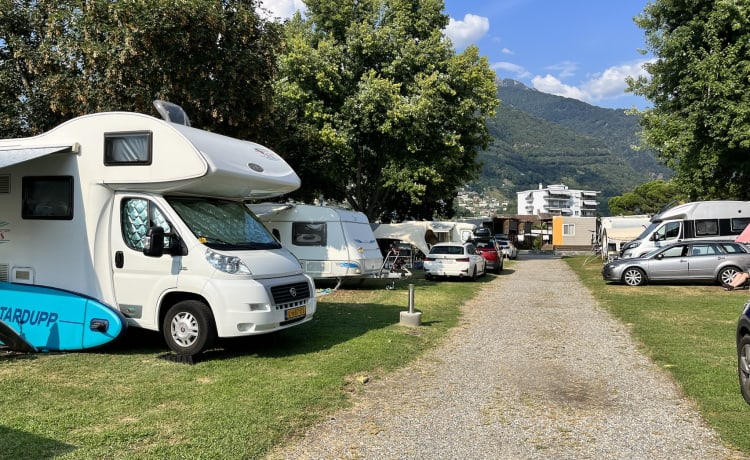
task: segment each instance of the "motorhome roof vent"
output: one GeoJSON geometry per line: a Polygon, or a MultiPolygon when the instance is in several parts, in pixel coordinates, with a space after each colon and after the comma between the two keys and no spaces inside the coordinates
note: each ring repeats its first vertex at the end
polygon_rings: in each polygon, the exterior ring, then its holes
{"type": "Polygon", "coordinates": [[[0,175],[0,193],[2,194],[6,194],[10,193],[10,175],[6,174],[4,175],[0,175]]]}
{"type": "Polygon", "coordinates": [[[154,100],[153,103],[156,109],[163,119],[170,122],[187,126],[191,126],[190,121],[186,113],[179,105],[161,100],[154,100]]]}
{"type": "Polygon", "coordinates": [[[0,264],[0,281],[5,282],[9,282],[9,265],[7,264],[0,264]]]}

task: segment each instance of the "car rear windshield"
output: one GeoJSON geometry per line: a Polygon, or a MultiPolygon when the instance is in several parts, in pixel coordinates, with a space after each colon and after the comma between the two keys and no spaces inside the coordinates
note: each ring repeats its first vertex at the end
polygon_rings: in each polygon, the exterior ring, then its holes
{"type": "Polygon", "coordinates": [[[436,246],[431,249],[430,254],[463,254],[465,249],[461,246],[436,246]]]}

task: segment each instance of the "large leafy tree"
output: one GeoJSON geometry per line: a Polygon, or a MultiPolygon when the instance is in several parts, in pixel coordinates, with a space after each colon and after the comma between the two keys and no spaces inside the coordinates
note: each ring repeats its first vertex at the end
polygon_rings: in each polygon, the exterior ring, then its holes
{"type": "Polygon", "coordinates": [[[451,215],[456,188],[473,178],[478,172],[476,155],[490,140],[484,120],[498,104],[494,73],[474,46],[457,55],[451,43],[442,33],[448,21],[442,0],[361,0],[354,2],[340,2],[336,0],[306,0],[308,9],[303,19],[300,14],[287,23],[284,52],[279,65],[279,78],[275,84],[278,122],[283,126],[284,137],[279,139],[276,146],[294,165],[301,176],[305,195],[345,201],[372,219],[432,218],[437,215],[451,215]]]}
{"type": "Polygon", "coordinates": [[[677,186],[671,181],[656,180],[648,182],[637,187],[631,192],[618,196],[609,199],[608,205],[611,215],[623,215],[654,214],[658,212],[666,205],[671,202],[680,201],[684,199],[677,186]]]}
{"type": "Polygon", "coordinates": [[[750,3],[746,0],[729,1],[673,0],[653,0],[635,20],[645,32],[646,44],[656,59],[646,66],[651,78],[630,79],[629,88],[636,94],[643,95],[653,102],[653,107],[642,113],[643,139],[646,146],[658,151],[665,164],[676,171],[675,181],[689,199],[750,199],[750,70],[750,3]]]}
{"type": "Polygon", "coordinates": [[[154,99],[166,99],[183,106],[196,126],[243,138],[261,139],[266,133],[271,101],[271,83],[275,75],[276,57],[280,42],[280,25],[262,20],[256,11],[258,0],[79,0],[75,1],[27,0],[0,0],[0,86],[4,96],[0,106],[0,129],[3,136],[37,133],[48,129],[61,121],[81,114],[110,110],[122,110],[155,113],[151,104],[154,99]]]}

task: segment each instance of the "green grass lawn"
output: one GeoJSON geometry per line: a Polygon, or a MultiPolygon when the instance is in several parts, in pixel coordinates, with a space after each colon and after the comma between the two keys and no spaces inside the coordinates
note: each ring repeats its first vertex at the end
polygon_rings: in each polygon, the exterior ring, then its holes
{"type": "MultiPolygon", "coordinates": [[[[0,354],[0,458],[119,459],[156,458],[256,458],[348,403],[350,394],[362,388],[363,382],[405,365],[440,342],[450,328],[457,324],[460,304],[476,294],[478,283],[456,281],[426,282],[420,271],[410,280],[397,283],[395,290],[386,290],[384,281],[367,281],[359,286],[345,287],[321,299],[316,316],[311,322],[277,333],[238,340],[224,341],[195,365],[173,363],[158,357],[168,351],[159,334],[131,328],[122,342],[93,352],[21,355],[0,354]],[[413,329],[399,324],[400,313],[408,308],[408,283],[415,284],[415,309],[422,312],[422,326],[413,329]]],[[[490,281],[494,275],[487,275],[479,283],[490,281]]]]}
{"type": "MultiPolygon", "coordinates": [[[[314,321],[282,332],[240,340],[224,341],[196,365],[177,364],[158,358],[168,351],[158,334],[132,328],[121,343],[92,352],[0,356],[0,458],[118,459],[159,458],[257,458],[349,403],[350,394],[358,392],[366,381],[409,363],[425,351],[439,344],[449,329],[457,324],[460,304],[478,292],[476,282],[426,282],[419,271],[410,281],[398,283],[395,291],[386,290],[384,281],[369,281],[360,286],[347,286],[322,298],[314,321]],[[399,325],[399,313],[408,309],[408,282],[415,284],[415,308],[422,312],[422,326],[416,329],[399,325]]],[[[726,292],[716,285],[653,285],[630,287],[605,283],[600,277],[601,262],[583,257],[565,259],[603,306],[627,325],[645,353],[670,372],[726,442],[750,454],[750,410],[741,397],[737,386],[734,328],[748,291],[726,292]]],[[[495,275],[488,275],[478,283],[489,282],[495,275]]]]}
{"type": "Polygon", "coordinates": [[[750,296],[747,291],[726,292],[718,285],[657,284],[635,287],[606,283],[601,278],[601,261],[584,257],[575,257],[565,259],[604,308],[628,325],[632,335],[639,343],[644,353],[671,373],[682,388],[686,396],[696,403],[706,421],[715,428],[723,440],[750,455],[750,407],[743,400],[739,391],[736,364],[735,332],[737,321],[745,302],[750,296]]]}

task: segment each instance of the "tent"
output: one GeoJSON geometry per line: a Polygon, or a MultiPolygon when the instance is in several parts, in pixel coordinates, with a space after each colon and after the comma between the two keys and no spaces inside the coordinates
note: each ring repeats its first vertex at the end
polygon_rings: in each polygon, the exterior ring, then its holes
{"type": "Polygon", "coordinates": [[[747,225],[742,232],[735,240],[735,242],[744,243],[750,243],[750,225],[747,225]]]}
{"type": "Polygon", "coordinates": [[[374,234],[376,239],[388,239],[404,241],[411,244],[416,247],[426,255],[429,251],[430,246],[438,242],[461,242],[471,238],[473,230],[477,227],[475,224],[456,222],[426,221],[410,221],[406,222],[391,224],[372,224],[374,234]]]}

